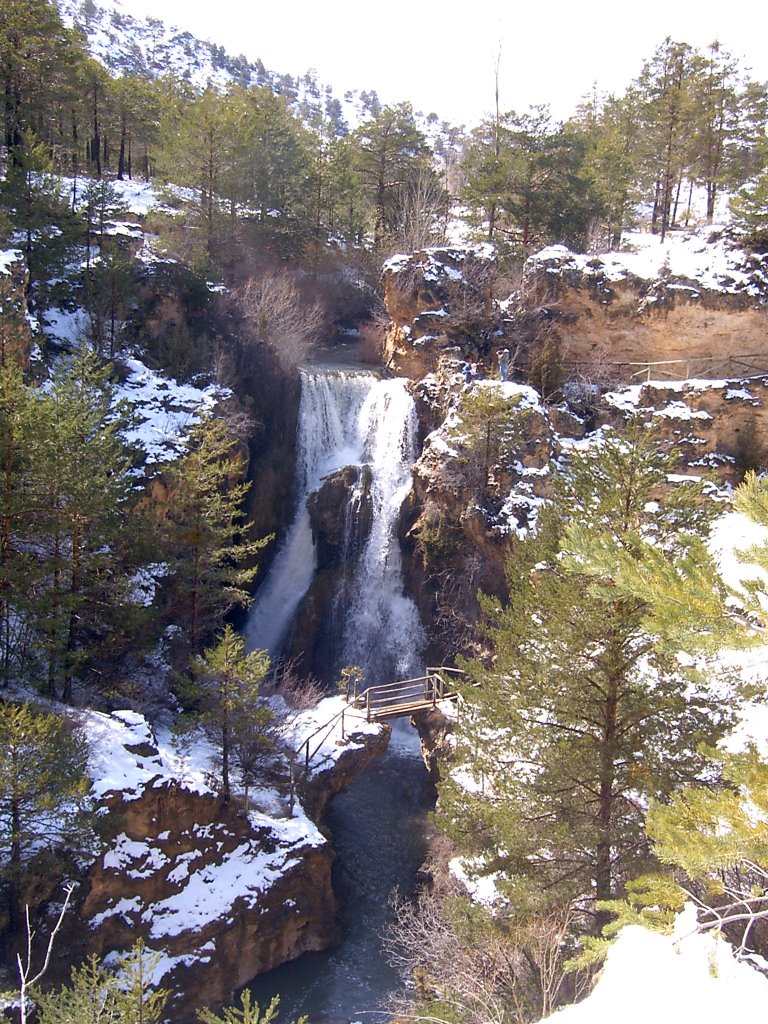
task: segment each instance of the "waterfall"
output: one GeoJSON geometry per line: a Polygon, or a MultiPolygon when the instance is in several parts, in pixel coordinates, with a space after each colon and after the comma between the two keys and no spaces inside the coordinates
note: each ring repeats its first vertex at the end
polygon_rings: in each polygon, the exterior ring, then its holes
{"type": "MultiPolygon", "coordinates": [[[[424,641],[415,604],[403,594],[400,551],[396,531],[400,507],[411,486],[410,469],[416,454],[416,409],[402,379],[380,381],[371,373],[304,370],[301,376],[301,396],[297,434],[297,507],[293,521],[249,615],[245,633],[248,644],[277,654],[303,597],[309,588],[317,566],[306,502],[327,475],[348,465],[368,466],[371,472],[370,497],[373,513],[371,532],[353,570],[351,584],[335,598],[343,621],[338,664],[360,664],[369,683],[413,673],[424,641]]],[[[353,495],[347,516],[353,516],[357,496],[353,495]]]]}
{"type": "MultiPolygon", "coordinates": [[[[346,663],[362,666],[368,685],[421,673],[420,654],[425,644],[415,604],[403,594],[402,567],[397,531],[400,508],[411,486],[411,466],[416,454],[416,418],[414,405],[403,380],[380,381],[368,373],[302,373],[301,410],[297,441],[299,459],[296,519],[262,589],[247,629],[254,646],[268,646],[264,638],[284,635],[313,577],[315,562],[306,499],[328,473],[350,465],[366,467],[349,494],[347,508],[338,509],[346,571],[341,572],[336,593],[330,596],[333,640],[328,647],[329,677],[346,663]],[[293,534],[305,529],[304,549],[293,534]]],[[[389,750],[333,800],[326,819],[338,858],[334,884],[345,911],[344,941],[338,947],[294,961],[252,982],[249,988],[261,1006],[281,994],[281,1021],[304,1015],[325,1024],[390,1020],[379,1004],[402,987],[400,977],[383,952],[381,936],[392,916],[388,898],[395,889],[408,896],[426,854],[426,812],[434,807],[434,790],[420,756],[417,733],[401,720],[395,724],[389,750]]]]}
{"type": "Polygon", "coordinates": [[[362,667],[367,685],[415,675],[420,671],[419,655],[425,643],[417,610],[412,600],[403,593],[401,556],[397,528],[401,506],[411,487],[411,468],[416,456],[417,419],[414,403],[402,380],[379,381],[368,394],[359,416],[360,432],[365,441],[364,460],[370,467],[372,475],[370,494],[373,512],[371,531],[356,566],[346,618],[343,645],[344,662],[362,667]]]}

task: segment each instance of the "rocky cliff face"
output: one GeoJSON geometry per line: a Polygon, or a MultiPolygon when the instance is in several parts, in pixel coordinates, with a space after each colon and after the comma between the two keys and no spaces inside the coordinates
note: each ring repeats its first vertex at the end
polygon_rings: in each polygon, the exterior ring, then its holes
{"type": "Polygon", "coordinates": [[[579,371],[590,373],[596,378],[630,381],[641,372],[652,378],[729,377],[768,371],[763,341],[768,324],[768,275],[763,259],[725,250],[702,239],[699,249],[700,263],[690,262],[676,269],[666,261],[649,273],[647,265],[630,255],[578,256],[563,246],[552,246],[531,259],[525,267],[523,290],[525,306],[546,311],[564,364],[579,363],[579,371]],[[639,364],[657,363],[648,369],[639,364]]]}
{"type": "Polygon", "coordinates": [[[441,350],[458,346],[475,348],[493,330],[494,318],[492,294],[496,273],[495,259],[489,247],[466,248],[446,247],[426,249],[408,256],[395,256],[385,264],[382,276],[385,303],[391,322],[385,341],[385,360],[387,366],[404,375],[418,378],[435,369],[441,350]]]}
{"type": "Polygon", "coordinates": [[[370,531],[373,513],[370,498],[371,471],[368,466],[349,466],[331,474],[309,498],[308,506],[317,560],[317,569],[309,589],[301,602],[289,641],[288,656],[302,673],[311,674],[330,687],[336,682],[336,652],[341,649],[341,629],[344,619],[344,608],[359,554],[370,531]]]}
{"type": "Polygon", "coordinates": [[[85,725],[93,744],[94,793],[108,806],[116,834],[89,871],[78,913],[85,927],[69,929],[67,959],[76,963],[92,953],[102,957],[117,950],[129,950],[139,938],[160,955],[154,981],[174,993],[168,1012],[173,1020],[193,1019],[195,1007],[225,1005],[248,980],[308,951],[323,949],[339,940],[336,902],[331,883],[332,848],[303,810],[303,802],[319,817],[328,800],[387,745],[390,730],[350,723],[342,740],[334,733],[321,737],[329,748],[316,751],[301,800],[292,804],[286,790],[259,789],[247,813],[240,798],[226,805],[205,785],[204,764],[195,769],[156,739],[140,714],[121,711],[109,716],[88,712],[85,725]]]}
{"type": "MultiPolygon", "coordinates": [[[[506,590],[505,561],[511,545],[534,524],[540,503],[548,494],[550,468],[560,459],[567,444],[605,426],[618,427],[636,417],[656,427],[663,441],[680,456],[681,472],[694,475],[713,470],[725,481],[736,482],[745,469],[767,464],[766,377],[737,374],[722,380],[724,368],[768,366],[762,343],[766,328],[768,277],[761,260],[727,252],[706,239],[694,251],[700,262],[687,277],[680,272],[680,252],[668,254],[662,272],[648,276],[631,256],[578,257],[558,245],[532,259],[526,269],[524,296],[504,330],[518,330],[519,351],[525,354],[533,320],[547,321],[549,334],[557,339],[566,376],[565,400],[552,405],[526,386],[479,379],[467,385],[460,370],[465,350],[452,344],[448,333],[431,334],[432,320],[423,320],[427,308],[443,302],[441,322],[450,323],[449,293],[434,294],[427,286],[451,275],[455,254],[437,274],[434,265],[447,259],[441,250],[417,254],[410,260],[400,257],[385,273],[385,295],[392,317],[391,350],[400,367],[426,372],[413,386],[425,440],[413,471],[414,487],[406,505],[402,533],[409,591],[415,596],[432,640],[431,659],[440,660],[481,649],[483,639],[475,631],[478,589],[501,596],[506,590]],[[695,369],[701,379],[645,383],[606,390],[606,379],[631,379],[641,361],[658,363],[660,375],[686,377],[695,369]]],[[[493,335],[491,345],[501,346],[501,335],[493,335]]]]}
{"type": "Polygon", "coordinates": [[[660,436],[679,456],[683,467],[690,473],[715,471],[720,478],[731,483],[738,482],[746,469],[755,469],[765,465],[768,456],[768,378],[757,376],[744,379],[724,380],[693,380],[677,382],[650,382],[605,394],[596,409],[596,423],[619,426],[629,418],[639,417],[658,431],[660,436]]]}
{"type": "Polygon", "coordinates": [[[336,905],[329,877],[333,853],[320,836],[309,838],[286,817],[276,829],[274,823],[260,825],[258,816],[247,817],[217,800],[166,782],[131,803],[118,802],[111,809],[121,820],[121,832],[90,873],[88,894],[80,911],[89,928],[85,952],[103,956],[116,949],[128,949],[141,936],[149,949],[163,951],[164,984],[176,994],[170,1009],[175,1019],[191,1016],[195,1007],[227,1003],[237,989],[258,974],[309,951],[322,949],[338,940],[336,905]]]}

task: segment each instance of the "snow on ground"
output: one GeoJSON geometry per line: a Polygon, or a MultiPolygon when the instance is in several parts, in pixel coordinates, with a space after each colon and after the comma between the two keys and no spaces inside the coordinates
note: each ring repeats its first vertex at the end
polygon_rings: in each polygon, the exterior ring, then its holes
{"type": "Polygon", "coordinates": [[[664,408],[657,410],[645,404],[650,389],[659,389],[667,393],[677,393],[684,396],[693,395],[709,390],[725,390],[726,401],[745,401],[757,407],[761,402],[750,392],[746,381],[735,384],[733,380],[701,378],[689,378],[684,380],[659,380],[624,386],[613,392],[608,392],[602,397],[606,403],[620,411],[631,414],[640,410],[658,416],[674,416],[678,418],[712,418],[707,413],[691,411],[682,400],[666,404],[664,408]]]}
{"type": "Polygon", "coordinates": [[[382,273],[398,273],[414,262],[418,263],[425,281],[440,284],[450,282],[463,283],[467,280],[461,267],[465,260],[490,261],[495,260],[495,252],[492,246],[486,242],[475,246],[437,247],[428,247],[415,253],[402,253],[393,255],[382,265],[382,273]]]}
{"type": "Polygon", "coordinates": [[[21,250],[17,249],[9,249],[5,250],[0,250],[0,274],[6,275],[10,274],[11,268],[14,264],[20,262],[23,258],[23,254],[21,250]]]}
{"type": "Polygon", "coordinates": [[[126,212],[134,216],[143,217],[154,210],[165,209],[165,205],[162,201],[157,189],[150,183],[130,180],[116,180],[111,183],[115,190],[121,204],[125,208],[126,212]]]}
{"type": "Polygon", "coordinates": [[[87,313],[81,307],[74,310],[67,310],[59,308],[50,308],[41,312],[40,316],[43,332],[48,339],[69,349],[75,349],[87,335],[89,321],[87,313]]]}
{"type": "Polygon", "coordinates": [[[703,289],[733,293],[745,292],[756,296],[764,294],[768,281],[765,271],[747,257],[744,251],[733,248],[726,239],[723,226],[710,226],[698,232],[671,231],[662,244],[658,236],[645,232],[626,232],[623,236],[621,250],[598,255],[576,254],[563,245],[548,246],[530,258],[528,266],[541,268],[547,273],[555,275],[565,271],[577,271],[585,276],[610,282],[617,282],[632,277],[648,281],[679,278],[694,282],[703,289]]]}
{"type": "Polygon", "coordinates": [[[491,911],[502,906],[507,902],[500,892],[497,886],[502,877],[497,871],[486,875],[481,873],[483,865],[481,858],[467,858],[457,857],[449,860],[449,873],[462,884],[473,902],[491,911]]]}
{"type": "Polygon", "coordinates": [[[690,904],[678,918],[673,936],[665,936],[638,926],[625,927],[609,951],[605,966],[592,994],[581,1003],[561,1009],[546,1019],[553,1024],[647,1024],[688,1024],[720,1024],[724,1021],[763,1021],[768,1000],[768,979],[746,963],[737,961],[729,944],[711,933],[695,934],[695,910],[690,904]]]}
{"type": "Polygon", "coordinates": [[[709,547],[717,562],[721,576],[727,585],[738,591],[744,592],[744,582],[755,581],[761,583],[768,589],[768,573],[749,559],[749,549],[768,544],[768,529],[741,513],[732,511],[718,517],[711,528],[709,547]]]}
{"type": "Polygon", "coordinates": [[[206,764],[187,754],[179,753],[171,742],[170,736],[166,734],[161,742],[155,736],[143,715],[133,711],[123,710],[108,714],[90,710],[81,712],[81,719],[91,750],[89,766],[92,779],[92,792],[97,799],[104,799],[109,793],[120,793],[124,801],[129,802],[140,798],[145,789],[173,783],[192,792],[204,794],[213,792],[206,781],[206,764]],[[148,751],[153,748],[157,753],[136,754],[138,748],[148,751]]]}
{"type": "Polygon", "coordinates": [[[147,465],[175,459],[186,450],[185,438],[189,429],[214,408],[217,403],[232,394],[229,390],[215,385],[200,388],[190,384],[179,384],[149,368],[137,358],[130,358],[125,361],[129,376],[118,388],[116,398],[126,402],[134,414],[134,423],[126,433],[128,442],[141,448],[146,454],[147,465]]]}
{"type": "Polygon", "coordinates": [[[366,737],[379,735],[383,728],[376,723],[367,723],[364,712],[350,707],[341,695],[322,699],[314,708],[292,714],[286,720],[281,734],[299,754],[300,766],[306,764],[306,754],[309,753],[309,777],[316,776],[332,768],[334,763],[345,750],[364,746],[366,737]]]}
{"type": "MultiPolygon", "coordinates": [[[[297,801],[291,809],[286,793],[258,786],[250,793],[249,828],[236,833],[223,822],[214,820],[182,827],[176,832],[131,839],[124,831],[115,837],[103,861],[103,867],[125,881],[134,880],[136,894],[116,895],[89,923],[94,928],[110,918],[138,926],[140,922],[149,928],[149,944],[161,945],[183,933],[197,934],[209,924],[228,920],[235,906],[263,909],[263,895],[282,877],[302,864],[303,851],[323,846],[327,841],[297,801]],[[158,888],[153,880],[148,891],[140,886],[154,877],[163,880],[162,898],[145,901],[140,894],[158,888]]],[[[138,799],[146,790],[164,787],[204,797],[214,795],[208,776],[216,752],[199,731],[178,742],[167,730],[154,733],[141,713],[126,710],[107,714],[89,710],[79,713],[91,747],[90,764],[93,795],[100,800],[119,793],[127,804],[138,799]]],[[[157,981],[180,965],[206,962],[206,946],[178,958],[164,953],[154,973],[157,981]]],[[[296,714],[296,735],[303,736],[337,707],[335,702],[316,713],[296,714]]],[[[341,748],[327,751],[328,760],[341,748]]]]}

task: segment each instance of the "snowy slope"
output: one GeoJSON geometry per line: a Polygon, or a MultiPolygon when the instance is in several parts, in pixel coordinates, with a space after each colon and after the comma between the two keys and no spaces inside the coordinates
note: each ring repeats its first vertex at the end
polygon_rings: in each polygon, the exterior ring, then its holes
{"type": "Polygon", "coordinates": [[[713,933],[695,934],[695,910],[690,906],[679,916],[673,936],[664,936],[637,926],[625,927],[610,951],[601,976],[592,994],[581,1003],[560,1010],[546,1019],[552,1024],[687,1024],[721,1024],[725,1021],[759,1021],[764,1019],[768,996],[768,979],[748,964],[735,960],[732,948],[713,933]]]}
{"type": "Polygon", "coordinates": [[[271,71],[261,61],[227,53],[222,47],[175,26],[167,26],[157,18],[136,18],[120,0],[101,0],[87,5],[79,0],[58,0],[58,7],[65,24],[77,27],[87,38],[89,51],[114,75],[136,75],[153,79],[169,73],[187,82],[196,90],[202,90],[209,84],[224,89],[234,84],[265,87],[285,97],[292,108],[307,122],[316,123],[324,118],[330,118],[339,136],[371,114],[379,101],[375,91],[348,90],[342,99],[334,96],[330,87],[318,81],[314,71],[293,69],[291,73],[271,71]]]}

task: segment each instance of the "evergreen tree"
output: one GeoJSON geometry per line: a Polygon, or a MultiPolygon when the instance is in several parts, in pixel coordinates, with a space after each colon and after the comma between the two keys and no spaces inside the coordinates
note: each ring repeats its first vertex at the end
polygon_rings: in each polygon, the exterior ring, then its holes
{"type": "Polygon", "coordinates": [[[176,620],[184,629],[186,641],[193,652],[200,651],[202,644],[220,625],[224,615],[233,607],[247,604],[250,598],[248,587],[259,569],[254,563],[256,555],[269,539],[251,539],[243,505],[250,484],[243,481],[245,462],[223,419],[209,416],[192,429],[189,436],[189,451],[166,475],[170,504],[164,522],[164,538],[169,550],[172,571],[173,601],[176,620]]]}
{"type": "Polygon", "coordinates": [[[220,773],[220,789],[223,801],[228,804],[231,796],[231,767],[234,759],[240,768],[245,768],[246,807],[248,786],[253,783],[255,770],[275,747],[270,728],[275,715],[259,697],[259,687],[269,669],[269,656],[261,650],[245,654],[244,641],[228,623],[213,646],[205,649],[204,653],[193,662],[193,682],[190,690],[199,706],[201,724],[215,746],[220,773]]]}
{"type": "Polygon", "coordinates": [[[489,236],[518,249],[526,256],[536,246],[555,240],[583,249],[590,218],[598,209],[597,200],[590,192],[584,168],[585,141],[570,128],[552,122],[548,108],[541,106],[524,115],[509,113],[486,127],[478,149],[468,155],[465,200],[487,219],[489,236]]]}
{"type": "Polygon", "coordinates": [[[496,386],[479,386],[463,396],[460,411],[460,421],[455,428],[465,451],[462,458],[467,467],[466,477],[479,495],[487,493],[493,471],[498,469],[498,464],[514,450],[521,437],[521,424],[520,399],[518,395],[509,396],[496,386]]]}
{"type": "Polygon", "coordinates": [[[227,100],[210,86],[199,97],[182,107],[180,115],[166,118],[162,148],[162,170],[166,180],[198,190],[199,200],[194,201],[195,211],[202,223],[203,246],[199,258],[210,263],[215,261],[223,222],[220,200],[223,175],[230,161],[229,138],[223,115],[227,100]]]}
{"type": "Polygon", "coordinates": [[[0,196],[4,204],[12,209],[14,225],[22,237],[21,247],[29,270],[30,281],[27,291],[33,300],[44,304],[49,285],[47,280],[63,270],[69,247],[75,239],[75,231],[79,226],[61,197],[58,183],[52,173],[53,165],[47,145],[29,129],[14,150],[14,159],[4,180],[0,182],[0,196]]]}
{"type": "Polygon", "coordinates": [[[29,543],[36,538],[36,523],[40,515],[29,487],[33,442],[41,401],[38,395],[24,384],[20,367],[13,361],[0,366],[0,660],[3,684],[7,685],[13,668],[22,670],[29,641],[31,598],[39,583],[40,574],[29,543]]]}
{"type": "Polygon", "coordinates": [[[627,227],[633,202],[637,199],[638,153],[641,132],[638,92],[631,86],[622,97],[610,96],[587,105],[582,105],[574,122],[578,131],[582,132],[586,142],[584,169],[603,214],[605,229],[604,237],[598,240],[609,249],[618,248],[623,230],[627,227]]]}
{"type": "MultiPolygon", "coordinates": [[[[273,1024],[278,1015],[279,1003],[279,997],[274,997],[267,1008],[263,1012],[258,1003],[252,1003],[250,991],[246,988],[241,993],[239,1006],[225,1007],[220,1015],[206,1008],[198,1011],[198,1019],[201,1024],[273,1024]]],[[[308,1018],[302,1017],[294,1024],[306,1024],[308,1018]]]]}
{"type": "Polygon", "coordinates": [[[667,37],[651,59],[645,63],[637,82],[642,100],[642,150],[644,186],[650,191],[653,203],[652,230],[660,233],[662,242],[674,222],[678,191],[690,162],[690,142],[695,120],[694,74],[696,65],[694,52],[688,44],[675,42],[667,37]]]}
{"type": "Polygon", "coordinates": [[[428,153],[425,137],[417,127],[411,105],[402,103],[383,108],[378,114],[358,127],[352,134],[356,166],[364,189],[373,208],[373,231],[374,245],[379,248],[387,234],[397,227],[397,213],[401,192],[425,164],[428,153]]]}
{"type": "Polygon", "coordinates": [[[64,27],[55,4],[45,0],[0,0],[0,75],[4,99],[4,141],[12,168],[16,163],[17,153],[25,142],[28,133],[33,133],[53,146],[56,140],[56,120],[50,115],[60,109],[60,100],[67,95],[67,82],[78,62],[86,59],[74,33],[64,27]]]}
{"type": "Polygon", "coordinates": [[[118,544],[133,499],[128,451],[122,437],[124,422],[116,405],[108,368],[102,368],[94,354],[84,354],[58,364],[41,406],[33,456],[34,479],[29,483],[40,511],[39,526],[45,579],[37,604],[48,661],[47,690],[52,696],[60,692],[65,700],[70,700],[73,677],[99,643],[108,638],[115,611],[125,599],[126,578],[123,574],[118,544]]]}
{"type": "MultiPolygon", "coordinates": [[[[646,798],[669,793],[704,769],[701,741],[714,742],[729,721],[729,715],[700,673],[686,667],[656,631],[664,620],[653,601],[634,596],[612,572],[609,554],[594,568],[585,538],[598,539],[620,564],[626,558],[655,565],[655,551],[682,577],[693,562],[708,563],[706,551],[697,542],[710,518],[695,484],[680,491],[665,488],[670,462],[647,432],[637,427],[625,438],[608,435],[599,446],[570,453],[570,468],[559,476],[553,505],[541,515],[538,536],[517,546],[508,566],[509,604],[485,599],[495,654],[491,670],[475,662],[467,666],[478,686],[463,690],[470,711],[459,722],[460,739],[474,779],[488,786],[484,798],[451,781],[442,787],[441,802],[449,830],[469,852],[483,855],[483,873],[500,870],[514,902],[573,900],[594,914],[593,899],[604,900],[620,894],[626,879],[646,867],[651,856],[643,829],[646,798]]],[[[689,623],[687,651],[706,646],[696,623],[689,623]]],[[[710,594],[712,608],[722,610],[723,592],[710,594]]],[[[602,925],[605,915],[598,911],[594,927],[602,925]]]]}
{"type": "Polygon", "coordinates": [[[87,833],[87,818],[83,814],[88,784],[86,773],[88,752],[84,737],[72,723],[60,715],[46,713],[26,704],[2,703],[0,707],[0,847],[3,865],[0,875],[6,887],[11,931],[20,927],[25,872],[32,858],[49,856],[59,847],[76,850],[87,833]]]}
{"type": "Polygon", "coordinates": [[[72,969],[71,984],[57,991],[38,995],[39,1017],[41,1024],[160,1024],[169,993],[164,990],[153,991],[151,984],[152,971],[159,961],[159,954],[148,955],[143,944],[140,940],[129,955],[121,958],[117,971],[108,969],[93,955],[83,965],[72,969]]]}
{"type": "Polygon", "coordinates": [[[750,183],[742,187],[731,200],[731,209],[734,222],[744,232],[744,243],[747,247],[759,252],[768,252],[768,169],[766,169],[750,183]]]}

